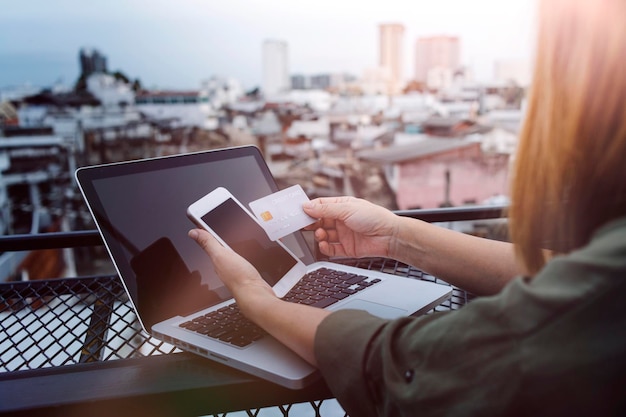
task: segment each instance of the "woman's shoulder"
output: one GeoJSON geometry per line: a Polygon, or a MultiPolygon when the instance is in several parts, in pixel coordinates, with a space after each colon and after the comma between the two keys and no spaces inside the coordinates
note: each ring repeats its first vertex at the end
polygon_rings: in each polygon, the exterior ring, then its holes
{"type": "Polygon", "coordinates": [[[605,224],[598,228],[587,245],[577,250],[573,251],[570,255],[571,260],[575,262],[581,262],[585,264],[609,267],[614,268],[626,267],[626,217],[621,217],[605,224]]]}
{"type": "Polygon", "coordinates": [[[561,256],[548,263],[531,285],[543,294],[544,300],[559,299],[563,301],[541,325],[521,343],[525,367],[525,380],[534,385],[535,389],[530,390],[528,400],[534,404],[552,404],[560,410],[565,404],[572,403],[572,410],[596,410],[601,415],[624,407],[623,392],[626,381],[626,331],[626,304],[623,299],[626,288],[626,219],[620,219],[600,228],[588,245],[567,255],[561,256]]]}
{"type": "Polygon", "coordinates": [[[571,286],[577,284],[582,287],[606,287],[623,286],[626,282],[623,278],[626,277],[626,216],[612,221],[600,227],[593,235],[588,244],[568,254],[554,257],[537,276],[535,280],[537,284],[563,281],[562,284],[571,286]]]}

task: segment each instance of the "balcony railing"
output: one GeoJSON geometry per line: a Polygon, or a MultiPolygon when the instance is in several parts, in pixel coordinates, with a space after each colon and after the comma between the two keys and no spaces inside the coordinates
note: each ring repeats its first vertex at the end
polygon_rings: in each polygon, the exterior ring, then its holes
{"type": "MultiPolygon", "coordinates": [[[[306,389],[294,391],[282,388],[185,352],[143,334],[118,277],[108,275],[53,279],[38,281],[0,283],[0,413],[8,412],[26,415],[70,414],[78,412],[85,415],[96,414],[149,415],[159,414],[192,415],[216,414],[240,410],[244,415],[255,416],[260,408],[275,407],[275,415],[343,415],[341,409],[330,400],[332,396],[323,382],[319,381],[306,389]]],[[[104,244],[96,230],[70,232],[6,236],[0,237],[0,251],[27,251],[41,249],[75,248],[99,246],[104,244]]],[[[442,209],[397,211],[398,214],[436,223],[505,218],[505,206],[470,206],[442,209]]],[[[340,260],[364,268],[378,270],[415,279],[422,279],[447,284],[410,266],[387,259],[340,260]]],[[[458,309],[471,300],[472,295],[455,287],[451,299],[434,309],[438,311],[458,309]]]]}

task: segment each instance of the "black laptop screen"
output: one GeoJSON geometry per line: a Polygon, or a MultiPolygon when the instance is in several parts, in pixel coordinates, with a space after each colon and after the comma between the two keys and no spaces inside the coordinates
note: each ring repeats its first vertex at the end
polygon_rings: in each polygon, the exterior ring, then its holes
{"type": "MultiPolygon", "coordinates": [[[[187,234],[194,225],[186,216],[187,207],[193,202],[220,186],[227,189],[246,206],[249,202],[276,191],[277,187],[258,149],[254,147],[242,147],[222,150],[86,168],[77,171],[77,178],[119,273],[145,327],[148,332],[153,324],[171,317],[189,314],[231,297],[216,275],[209,258],[187,234]]],[[[283,241],[297,256],[307,263],[313,259],[301,235],[297,233],[283,241]]]]}

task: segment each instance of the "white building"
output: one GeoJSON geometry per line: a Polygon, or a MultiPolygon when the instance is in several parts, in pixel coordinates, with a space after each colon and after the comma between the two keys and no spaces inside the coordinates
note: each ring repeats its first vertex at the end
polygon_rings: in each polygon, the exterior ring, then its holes
{"type": "Polygon", "coordinates": [[[48,93],[41,93],[38,98],[28,100],[17,109],[20,126],[25,127],[37,127],[48,126],[53,128],[54,133],[60,137],[69,145],[73,146],[75,151],[82,151],[84,146],[83,132],[97,130],[105,131],[104,140],[116,139],[116,129],[125,137],[144,137],[153,135],[153,129],[150,124],[143,121],[140,113],[134,104],[135,95],[128,85],[108,75],[95,73],[87,79],[87,89],[91,95],[79,95],[75,93],[56,94],[48,93]]]}
{"type": "Polygon", "coordinates": [[[88,77],[86,81],[87,89],[94,97],[98,99],[103,107],[112,109],[120,107],[125,107],[135,102],[135,96],[134,92],[127,83],[117,79],[110,75],[102,73],[94,73],[88,77]]]}
{"type": "Polygon", "coordinates": [[[271,97],[290,90],[290,83],[288,59],[288,46],[286,42],[278,40],[266,40],[263,44],[263,79],[262,90],[266,97],[271,97]]]}
{"type": "Polygon", "coordinates": [[[287,136],[292,138],[305,137],[312,139],[321,137],[328,139],[330,131],[330,126],[328,118],[322,117],[317,120],[298,120],[294,121],[286,132],[287,136]]]}
{"type": "MultiPolygon", "coordinates": [[[[335,101],[330,112],[333,116],[350,117],[354,116],[359,119],[363,116],[372,116],[380,113],[389,108],[391,99],[387,96],[376,94],[365,94],[367,95],[349,96],[341,96],[335,101]]],[[[393,100],[398,99],[397,95],[393,100]]]]}
{"type": "Polygon", "coordinates": [[[205,92],[211,105],[215,109],[219,109],[237,103],[240,98],[245,95],[244,89],[239,81],[231,77],[225,78],[215,77],[215,76],[206,80],[201,83],[201,90],[205,92]]]}
{"type": "Polygon", "coordinates": [[[175,119],[177,121],[173,125],[180,127],[186,126],[195,127],[210,130],[218,128],[217,114],[210,102],[207,91],[203,90],[186,91],[170,90],[166,91],[148,91],[137,94],[136,99],[136,105],[138,110],[151,118],[159,120],[175,119]]]}

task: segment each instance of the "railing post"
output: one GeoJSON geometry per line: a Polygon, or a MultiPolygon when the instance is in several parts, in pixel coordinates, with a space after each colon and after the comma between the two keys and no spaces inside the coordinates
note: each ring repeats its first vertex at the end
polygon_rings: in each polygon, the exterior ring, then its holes
{"type": "Polygon", "coordinates": [[[86,330],[85,342],[81,350],[80,363],[103,361],[104,351],[107,344],[106,342],[107,332],[114,306],[115,297],[111,288],[110,283],[97,292],[92,313],[91,314],[87,331],[86,330]]]}

